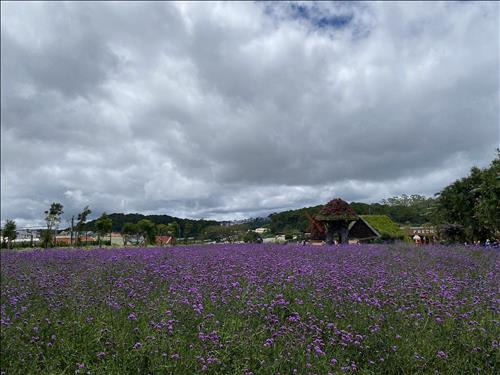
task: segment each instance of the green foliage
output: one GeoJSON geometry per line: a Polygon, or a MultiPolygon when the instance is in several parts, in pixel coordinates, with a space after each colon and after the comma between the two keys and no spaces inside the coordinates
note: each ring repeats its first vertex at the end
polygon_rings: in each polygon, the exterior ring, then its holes
{"type": "Polygon", "coordinates": [[[122,230],[122,235],[124,239],[125,244],[129,242],[135,244],[155,244],[156,227],[152,221],[146,219],[142,219],[137,223],[125,223],[122,230]]]}
{"type": "Polygon", "coordinates": [[[17,235],[16,228],[16,224],[14,220],[8,219],[7,219],[1,235],[2,237],[2,241],[7,243],[7,246],[9,249],[12,248],[12,241],[16,239],[17,235]]]}
{"type": "Polygon", "coordinates": [[[160,224],[158,225],[157,226],[157,234],[161,236],[164,236],[169,235],[169,229],[168,225],[164,224],[160,224]]]}
{"type": "Polygon", "coordinates": [[[405,194],[389,198],[384,200],[380,203],[375,203],[371,204],[355,202],[351,203],[351,207],[355,210],[358,215],[387,215],[394,221],[399,224],[414,225],[419,226],[430,221],[429,214],[435,202],[435,198],[430,198],[420,195],[413,195],[409,196],[405,194]]]}
{"type": "Polygon", "coordinates": [[[486,228],[492,236],[500,237],[500,150],[499,155],[495,160],[493,160],[489,168],[483,169],[481,177],[481,182],[474,192],[476,201],[474,208],[474,215],[482,226],[486,228]]]}
{"type": "Polygon", "coordinates": [[[387,240],[404,239],[405,234],[396,223],[391,220],[387,215],[362,215],[361,217],[380,233],[382,240],[387,240]]]}
{"type": "Polygon", "coordinates": [[[177,222],[175,221],[168,224],[167,233],[169,235],[174,237],[178,237],[179,235],[179,226],[177,222]]]}
{"type": "Polygon", "coordinates": [[[253,231],[249,231],[243,235],[243,240],[246,243],[262,243],[262,239],[260,235],[257,233],[253,231]]]}
{"type": "Polygon", "coordinates": [[[262,227],[267,227],[270,221],[268,217],[264,218],[265,217],[255,217],[257,218],[252,218],[245,221],[245,225],[246,223],[251,231],[252,230],[262,227]]]}
{"type": "MultiPolygon", "coordinates": [[[[112,230],[115,231],[122,232],[125,223],[137,223],[141,220],[145,219],[149,220],[156,225],[164,224],[166,225],[170,225],[170,235],[177,237],[183,237],[185,227],[187,224],[189,236],[197,237],[203,233],[204,228],[210,225],[218,225],[218,221],[201,219],[199,220],[185,219],[174,217],[167,215],[144,215],[135,213],[131,214],[115,213],[108,215],[112,222],[112,230]]],[[[86,224],[85,229],[90,230],[94,229],[94,221],[91,221],[86,224]]]]}
{"type": "Polygon", "coordinates": [[[47,247],[52,246],[52,231],[48,229],[45,229],[41,231],[41,237],[40,239],[43,246],[47,248],[47,247]]]}
{"type": "Polygon", "coordinates": [[[271,233],[276,234],[285,233],[291,230],[295,229],[301,232],[305,232],[310,224],[309,220],[306,215],[306,212],[313,216],[318,213],[323,206],[319,206],[303,208],[295,210],[290,210],[278,213],[274,213],[270,215],[270,223],[269,225],[271,233]]]}
{"type": "Polygon", "coordinates": [[[229,236],[230,232],[230,231],[227,226],[216,225],[212,225],[207,227],[204,229],[204,238],[213,241],[217,242],[221,242],[229,236]]]}
{"type": "Polygon", "coordinates": [[[410,195],[402,194],[401,196],[397,196],[382,200],[381,203],[387,206],[394,207],[394,206],[407,207],[411,207],[421,205],[425,205],[428,200],[425,196],[419,195],[410,195]]]}
{"type": "Polygon", "coordinates": [[[63,211],[63,205],[60,203],[53,202],[48,210],[44,212],[45,214],[45,220],[47,224],[47,229],[51,229],[55,226],[53,225],[59,224],[61,220],[61,216],[64,212],[63,211]]]}
{"type": "Polygon", "coordinates": [[[89,208],[89,206],[85,206],[81,213],[78,214],[77,219],[76,229],[77,235],[76,234],[77,243],[80,243],[80,237],[85,225],[88,215],[90,215],[92,211],[89,208]]]}
{"type": "Polygon", "coordinates": [[[176,221],[168,224],[161,224],[157,225],[157,235],[164,236],[169,236],[178,237],[179,235],[179,227],[176,221]]]}
{"type": "Polygon", "coordinates": [[[135,244],[139,244],[141,242],[138,225],[134,223],[125,223],[123,226],[122,231],[122,235],[124,243],[125,246],[129,243],[135,244]]]}
{"type": "MultiPolygon", "coordinates": [[[[222,225],[213,225],[205,228],[204,233],[202,238],[205,239],[217,242],[224,242],[222,241],[232,242],[236,241],[240,239],[244,240],[249,227],[245,224],[239,224],[237,225],[226,226],[222,225]]],[[[248,242],[253,242],[252,240],[248,242]]]]}
{"type": "Polygon", "coordinates": [[[43,241],[47,248],[50,244],[55,242],[55,232],[52,239],[52,231],[57,229],[58,224],[61,222],[61,217],[64,212],[63,210],[63,206],[61,203],[53,202],[48,210],[44,212],[45,214],[45,219],[47,227],[47,231],[44,236],[43,241]]]}
{"type": "Polygon", "coordinates": [[[133,235],[131,234],[136,234],[138,231],[137,225],[133,223],[125,223],[123,227],[122,232],[124,234],[133,235]]]}
{"type": "Polygon", "coordinates": [[[482,169],[475,167],[471,169],[470,175],[456,181],[441,191],[436,205],[436,209],[434,217],[435,222],[455,224],[461,225],[464,229],[464,236],[466,240],[471,241],[479,240],[483,241],[487,238],[496,237],[500,237],[500,151],[488,168],[482,169]]]}
{"type": "Polygon", "coordinates": [[[186,222],[182,227],[182,233],[185,240],[186,242],[189,236],[190,238],[193,234],[193,230],[194,226],[193,223],[189,222],[186,222]]]}
{"type": "Polygon", "coordinates": [[[81,230],[86,222],[88,215],[90,215],[92,211],[89,208],[89,206],[86,206],[82,211],[82,212],[78,214],[77,221],[77,229],[81,230]]]}
{"type": "Polygon", "coordinates": [[[152,221],[145,219],[141,219],[137,224],[137,231],[140,236],[142,236],[143,240],[144,240],[145,244],[154,244],[155,242],[156,231],[156,227],[154,223],[152,221]]]}
{"type": "Polygon", "coordinates": [[[98,235],[98,239],[99,245],[101,242],[101,237],[102,237],[106,234],[111,232],[112,228],[112,220],[108,217],[106,213],[103,213],[94,223],[95,229],[98,235]]]}
{"type": "Polygon", "coordinates": [[[455,243],[459,243],[464,241],[465,237],[464,227],[459,224],[447,224],[439,226],[439,235],[446,243],[450,244],[455,243]]]}

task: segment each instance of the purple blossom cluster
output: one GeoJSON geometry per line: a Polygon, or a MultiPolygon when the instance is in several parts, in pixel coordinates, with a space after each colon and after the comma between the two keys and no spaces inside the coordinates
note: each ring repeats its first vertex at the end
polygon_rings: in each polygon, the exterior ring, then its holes
{"type": "Polygon", "coordinates": [[[99,372],[180,373],[193,372],[226,373],[397,373],[434,372],[449,373],[490,372],[497,370],[499,323],[499,257],[495,251],[445,247],[377,246],[373,245],[325,247],[282,245],[217,245],[188,247],[102,250],[40,250],[28,252],[4,252],[1,256],[1,371],[7,373],[74,373],[99,372]]]}

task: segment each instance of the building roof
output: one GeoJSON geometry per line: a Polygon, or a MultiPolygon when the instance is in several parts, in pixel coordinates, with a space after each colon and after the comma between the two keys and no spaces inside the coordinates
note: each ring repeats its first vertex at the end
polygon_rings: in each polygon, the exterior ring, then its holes
{"type": "Polygon", "coordinates": [[[258,227],[260,228],[256,228],[254,231],[254,232],[259,233],[263,233],[269,231],[269,228],[263,227],[258,227]]]}
{"type": "Polygon", "coordinates": [[[156,236],[155,238],[155,242],[157,243],[168,244],[172,243],[174,240],[175,239],[171,236],[156,236]]]}
{"type": "Polygon", "coordinates": [[[365,240],[374,239],[380,237],[381,235],[375,228],[366,221],[363,217],[359,217],[358,221],[352,222],[349,226],[348,237],[354,239],[365,240]]]}
{"type": "Polygon", "coordinates": [[[379,232],[382,237],[393,238],[404,238],[404,233],[396,223],[390,219],[390,217],[386,215],[362,215],[361,217],[369,224],[379,232]]]}

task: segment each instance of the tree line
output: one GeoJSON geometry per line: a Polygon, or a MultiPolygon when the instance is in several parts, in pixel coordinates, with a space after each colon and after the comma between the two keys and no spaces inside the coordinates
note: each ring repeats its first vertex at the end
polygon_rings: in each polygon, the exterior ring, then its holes
{"type": "MultiPolygon", "coordinates": [[[[83,236],[90,232],[97,234],[97,245],[106,244],[111,244],[111,237],[107,238],[113,232],[120,232],[125,244],[154,244],[157,236],[166,236],[190,238],[199,238],[206,233],[206,228],[219,226],[219,222],[212,220],[200,220],[182,219],[166,215],[151,215],[115,213],[108,215],[104,212],[98,219],[87,221],[92,212],[88,205],[80,213],[70,219],[70,227],[62,228],[70,233],[70,245],[78,246],[89,243],[83,236]]],[[[52,247],[57,245],[56,240],[64,212],[64,206],[58,202],[53,202],[44,213],[45,228],[41,232],[40,242],[43,247],[52,247]]],[[[17,226],[14,220],[7,219],[1,233],[3,247],[12,248],[12,243],[17,237],[17,226]]]]}

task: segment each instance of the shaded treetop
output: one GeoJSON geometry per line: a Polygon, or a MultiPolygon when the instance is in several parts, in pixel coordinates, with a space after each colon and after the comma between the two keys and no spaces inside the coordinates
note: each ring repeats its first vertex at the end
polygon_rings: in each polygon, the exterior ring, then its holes
{"type": "Polygon", "coordinates": [[[348,203],[341,199],[337,198],[332,200],[325,205],[316,216],[316,220],[323,221],[353,221],[358,219],[358,216],[352,208],[348,203]]]}

